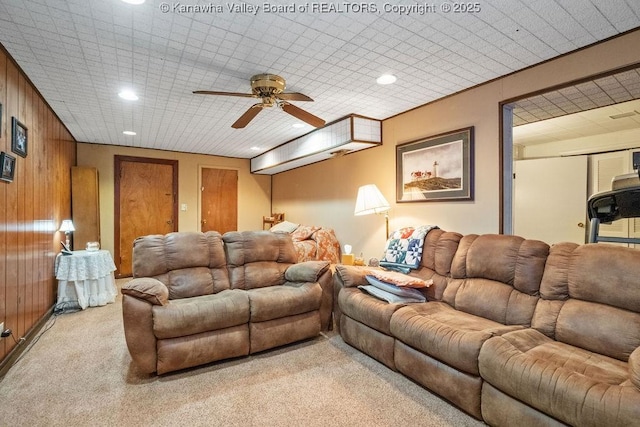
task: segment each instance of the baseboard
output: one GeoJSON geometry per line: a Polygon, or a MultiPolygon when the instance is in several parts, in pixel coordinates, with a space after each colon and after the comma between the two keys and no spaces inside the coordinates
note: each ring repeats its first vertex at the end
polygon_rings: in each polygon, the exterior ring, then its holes
{"type": "Polygon", "coordinates": [[[0,382],[6,374],[14,364],[15,362],[29,346],[52,315],[55,305],[54,305],[44,315],[27,333],[23,340],[19,341],[17,344],[0,363],[0,382]]]}

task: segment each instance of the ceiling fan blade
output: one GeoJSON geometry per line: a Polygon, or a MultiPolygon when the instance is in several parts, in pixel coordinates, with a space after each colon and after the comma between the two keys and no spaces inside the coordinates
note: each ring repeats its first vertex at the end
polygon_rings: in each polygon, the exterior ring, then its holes
{"type": "Polygon", "coordinates": [[[252,106],[238,119],[232,124],[232,128],[238,129],[243,128],[262,110],[263,104],[259,103],[252,106]]]}
{"type": "Polygon", "coordinates": [[[313,99],[303,94],[299,93],[295,93],[291,92],[292,93],[280,93],[275,95],[276,98],[284,100],[303,101],[313,101],[313,99]]]}
{"type": "Polygon", "coordinates": [[[318,117],[292,104],[287,103],[283,103],[282,108],[285,112],[315,127],[321,127],[325,125],[325,121],[318,117]]]}
{"type": "Polygon", "coordinates": [[[228,92],[213,91],[201,90],[196,90],[198,91],[193,91],[193,94],[217,95],[230,96],[243,97],[247,97],[256,98],[257,96],[253,94],[242,93],[228,92]]]}

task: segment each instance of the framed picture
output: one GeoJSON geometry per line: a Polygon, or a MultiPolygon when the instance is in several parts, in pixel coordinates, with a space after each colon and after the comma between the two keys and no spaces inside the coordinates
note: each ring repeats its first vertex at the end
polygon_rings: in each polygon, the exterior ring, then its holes
{"type": "Polygon", "coordinates": [[[396,202],[458,201],[468,201],[473,200],[474,127],[470,127],[402,144],[396,147],[396,202]]]}
{"type": "Polygon", "coordinates": [[[28,139],[27,128],[14,117],[12,117],[12,151],[22,157],[26,157],[28,149],[28,139]]]}
{"type": "Polygon", "coordinates": [[[15,164],[16,158],[4,152],[0,152],[0,168],[1,166],[0,180],[10,182],[12,182],[14,178],[15,168],[15,164]]]}

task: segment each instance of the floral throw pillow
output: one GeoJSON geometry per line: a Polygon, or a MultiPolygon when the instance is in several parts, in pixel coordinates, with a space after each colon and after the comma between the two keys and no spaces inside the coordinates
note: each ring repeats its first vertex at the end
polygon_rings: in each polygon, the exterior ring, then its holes
{"type": "Polygon", "coordinates": [[[291,232],[291,237],[294,242],[297,242],[309,239],[313,233],[320,229],[320,227],[300,225],[292,234],[291,232]]]}

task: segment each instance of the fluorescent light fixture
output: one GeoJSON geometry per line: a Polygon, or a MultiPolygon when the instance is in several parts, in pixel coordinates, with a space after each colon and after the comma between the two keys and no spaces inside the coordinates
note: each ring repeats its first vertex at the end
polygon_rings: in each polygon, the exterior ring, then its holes
{"type": "Polygon", "coordinates": [[[364,149],[374,147],[382,144],[381,137],[381,121],[357,115],[350,115],[284,143],[251,159],[251,173],[271,175],[292,169],[347,154],[364,149]]]}
{"type": "Polygon", "coordinates": [[[139,97],[131,90],[125,89],[118,93],[118,96],[123,99],[131,101],[135,101],[139,99],[139,97]]]}
{"type": "Polygon", "coordinates": [[[397,79],[396,76],[389,74],[385,74],[383,75],[382,75],[376,79],[376,82],[381,85],[386,85],[390,84],[395,83],[397,79]]]}
{"type": "Polygon", "coordinates": [[[124,135],[133,136],[137,135],[137,133],[133,131],[124,131],[122,132],[124,135]]]}

